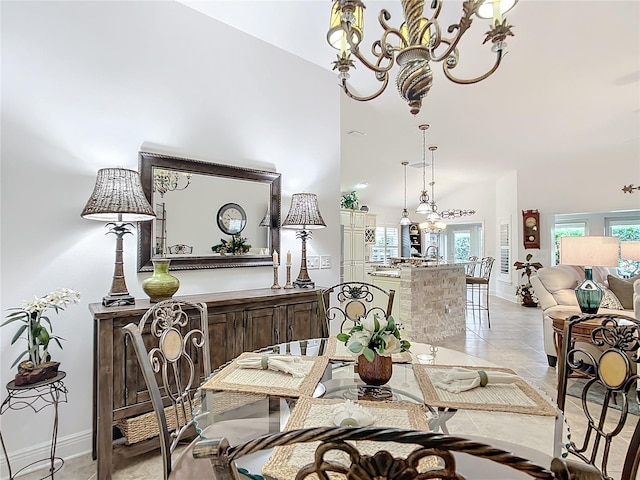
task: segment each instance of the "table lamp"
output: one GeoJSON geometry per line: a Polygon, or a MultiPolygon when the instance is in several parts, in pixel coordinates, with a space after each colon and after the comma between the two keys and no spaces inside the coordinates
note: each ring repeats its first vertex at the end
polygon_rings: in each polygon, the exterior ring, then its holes
{"type": "Polygon", "coordinates": [[[635,261],[640,261],[640,241],[623,241],[620,245],[621,254],[620,258],[624,260],[635,261]]]}
{"type": "Polygon", "coordinates": [[[155,214],[143,191],[138,171],[120,168],[105,168],[98,171],[94,189],[80,216],[84,218],[107,222],[108,232],[116,235],[115,265],[111,289],[108,295],[103,298],[102,305],[107,306],[134,305],[136,300],[128,292],[125,280],[123,265],[123,235],[132,232],[128,229],[134,225],[130,222],[153,220],[155,214]]]}
{"type": "Polygon", "coordinates": [[[289,212],[282,224],[282,228],[298,229],[296,237],[302,239],[302,254],[300,271],[297,278],[293,283],[294,287],[307,288],[313,288],[316,284],[311,281],[307,271],[306,250],[306,241],[311,238],[312,232],[308,230],[327,227],[319,211],[317,199],[317,195],[309,193],[297,193],[292,195],[292,201],[289,212]]]}
{"type": "Polygon", "coordinates": [[[560,237],[560,264],[584,266],[585,272],[585,280],[575,290],[578,303],[583,313],[594,314],[598,311],[603,295],[603,290],[592,280],[592,266],[618,266],[619,242],[618,237],[594,236],[582,236],[580,237],[560,237]]]}

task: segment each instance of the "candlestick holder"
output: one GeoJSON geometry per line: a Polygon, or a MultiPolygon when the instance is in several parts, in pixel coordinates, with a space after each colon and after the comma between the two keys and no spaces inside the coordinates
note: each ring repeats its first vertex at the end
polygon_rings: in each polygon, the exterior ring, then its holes
{"type": "Polygon", "coordinates": [[[287,263],[286,266],[286,283],[284,287],[286,289],[293,289],[294,287],[291,282],[291,263],[287,263]]]}
{"type": "Polygon", "coordinates": [[[279,264],[274,263],[273,268],[274,273],[273,274],[274,277],[273,284],[270,289],[279,289],[283,288],[279,285],[278,280],[279,282],[278,275],[278,270],[279,264]]]}

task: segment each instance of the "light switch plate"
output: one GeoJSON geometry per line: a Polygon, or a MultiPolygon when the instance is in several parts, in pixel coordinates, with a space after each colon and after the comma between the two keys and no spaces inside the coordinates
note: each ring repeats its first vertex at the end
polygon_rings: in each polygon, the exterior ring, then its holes
{"type": "Polygon", "coordinates": [[[321,255],[320,258],[320,268],[322,269],[326,269],[331,268],[331,256],[329,255],[321,255]]]}
{"type": "Polygon", "coordinates": [[[307,269],[312,270],[321,268],[320,267],[320,256],[316,255],[309,255],[311,256],[307,256],[307,269]]]}

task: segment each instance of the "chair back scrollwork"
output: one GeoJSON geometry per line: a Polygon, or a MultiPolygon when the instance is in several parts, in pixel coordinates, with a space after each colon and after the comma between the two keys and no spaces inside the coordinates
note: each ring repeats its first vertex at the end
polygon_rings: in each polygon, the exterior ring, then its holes
{"type": "Polygon", "coordinates": [[[366,316],[371,312],[376,312],[387,317],[391,315],[395,290],[387,291],[377,286],[363,282],[345,282],[321,291],[319,303],[322,307],[322,312],[325,323],[324,328],[328,337],[330,322],[340,322],[340,332],[359,318],[366,316]],[[338,305],[331,305],[331,297],[335,297],[338,305]]]}
{"type": "MultiPolygon", "coordinates": [[[[565,322],[558,376],[558,407],[563,411],[565,407],[570,375],[581,377],[581,393],[582,407],[586,422],[586,431],[582,443],[577,442],[574,435],[568,447],[568,451],[583,461],[600,469],[604,477],[608,476],[607,470],[612,441],[623,429],[629,416],[630,393],[635,390],[639,378],[638,373],[640,342],[640,321],[624,315],[594,314],[592,315],[575,315],[565,322]],[[591,332],[585,340],[585,332],[590,328],[591,332]],[[618,410],[611,408],[613,403],[617,404],[618,410]],[[600,403],[597,408],[593,408],[594,402],[600,403]],[[579,331],[582,336],[577,337],[579,331]]],[[[625,469],[637,471],[639,457],[636,452],[626,454],[625,469]]],[[[630,447],[637,450],[640,439],[636,439],[636,446],[631,442],[630,447]]]]}
{"type": "Polygon", "coordinates": [[[186,431],[192,424],[193,395],[201,380],[201,376],[206,377],[211,373],[210,352],[208,333],[207,306],[203,303],[192,303],[170,299],[156,304],[145,313],[137,325],[132,323],[123,327],[126,338],[132,342],[151,400],[155,412],[160,433],[165,479],[167,479],[171,469],[171,454],[186,431]],[[149,344],[155,345],[148,349],[149,344]]]}

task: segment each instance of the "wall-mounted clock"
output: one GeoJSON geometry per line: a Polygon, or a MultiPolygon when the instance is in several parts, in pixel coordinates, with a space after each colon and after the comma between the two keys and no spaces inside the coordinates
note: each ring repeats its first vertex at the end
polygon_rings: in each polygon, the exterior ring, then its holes
{"type": "Polygon", "coordinates": [[[540,249],[540,235],[539,214],[538,210],[528,210],[522,211],[523,217],[523,241],[525,249],[540,249]]]}
{"type": "Polygon", "coordinates": [[[247,220],[246,214],[243,208],[239,205],[235,203],[227,203],[220,208],[217,215],[217,224],[221,231],[227,234],[234,235],[240,233],[245,228],[247,220]]]}

